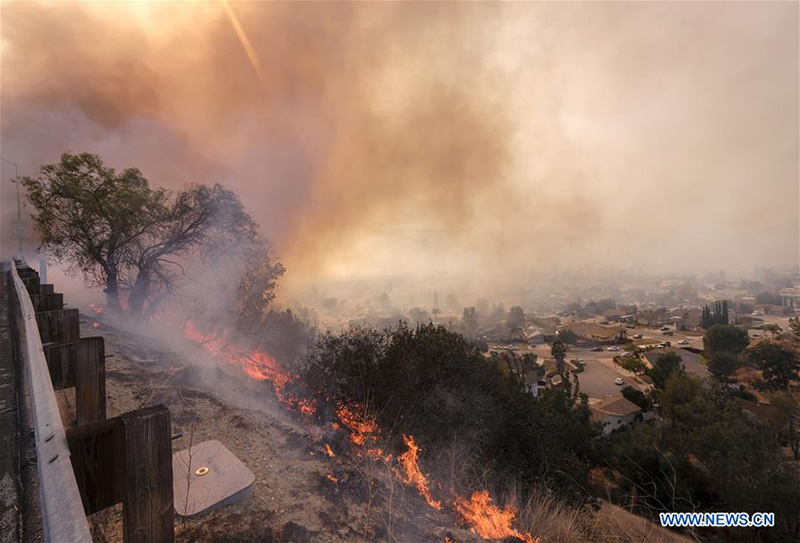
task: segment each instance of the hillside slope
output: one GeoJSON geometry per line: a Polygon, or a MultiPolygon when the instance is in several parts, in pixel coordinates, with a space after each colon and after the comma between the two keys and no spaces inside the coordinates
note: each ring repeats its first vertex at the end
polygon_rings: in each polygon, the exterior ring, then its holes
{"type": "MultiPolygon", "coordinates": [[[[171,410],[174,440],[173,451],[185,450],[190,444],[215,439],[225,444],[256,476],[251,498],[192,520],[176,519],[176,541],[333,543],[362,541],[423,543],[446,541],[468,543],[484,540],[458,523],[455,513],[444,506],[440,512],[429,507],[412,486],[403,485],[393,473],[390,465],[359,454],[344,432],[330,433],[303,421],[272,402],[267,383],[248,379],[237,367],[219,366],[197,349],[184,348],[181,356],[148,338],[123,334],[104,323],[95,328],[87,324],[81,335],[101,334],[106,338],[107,366],[108,416],[162,402],[171,410]]],[[[687,540],[607,504],[596,514],[571,511],[542,499],[523,511],[521,519],[541,541],[675,542],[687,540]]],[[[95,542],[121,542],[122,514],[120,505],[91,516],[95,542]]],[[[75,403],[68,390],[59,392],[64,413],[70,413],[75,403]]]]}

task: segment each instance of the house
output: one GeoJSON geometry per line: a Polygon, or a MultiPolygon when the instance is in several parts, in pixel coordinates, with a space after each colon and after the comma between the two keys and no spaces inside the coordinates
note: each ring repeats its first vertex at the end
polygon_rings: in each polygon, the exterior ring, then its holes
{"type": "Polygon", "coordinates": [[[600,344],[614,344],[626,341],[626,328],[619,326],[604,326],[592,323],[575,322],[570,324],[566,327],[578,336],[579,343],[600,344]]]}
{"type": "Polygon", "coordinates": [[[525,372],[525,387],[527,391],[533,395],[536,399],[538,396],[539,389],[547,386],[547,382],[544,378],[544,366],[540,366],[525,372]]]}
{"type": "Polygon", "coordinates": [[[605,320],[611,322],[617,322],[621,321],[623,317],[627,316],[626,311],[621,308],[612,308],[605,311],[602,315],[605,320]]]}
{"type": "Polygon", "coordinates": [[[510,326],[504,322],[493,325],[489,328],[483,329],[479,332],[479,336],[488,341],[495,342],[509,343],[509,342],[513,341],[513,332],[510,326]]]}
{"type": "Polygon", "coordinates": [[[702,309],[698,308],[689,308],[685,309],[682,308],[676,309],[671,312],[673,322],[677,330],[696,330],[700,328],[702,320],[702,309]]]}
{"type": "Polygon", "coordinates": [[[658,308],[660,309],[646,310],[640,310],[637,315],[637,320],[638,324],[650,327],[658,327],[673,323],[671,314],[664,308],[658,308]]]}
{"type": "Polygon", "coordinates": [[[703,364],[700,356],[687,350],[674,347],[667,347],[646,351],[642,356],[646,363],[652,368],[658,358],[671,351],[681,357],[685,371],[694,376],[703,379],[707,378],[709,374],[707,367],[703,364]]]}
{"type": "Polygon", "coordinates": [[[607,435],[616,430],[625,426],[632,424],[641,413],[641,408],[620,394],[613,397],[602,400],[594,404],[590,405],[591,416],[593,421],[601,423],[603,435],[607,435]]]}
{"type": "Polygon", "coordinates": [[[546,336],[545,331],[538,327],[530,326],[525,331],[525,337],[530,344],[535,345],[546,343],[546,336]]]}

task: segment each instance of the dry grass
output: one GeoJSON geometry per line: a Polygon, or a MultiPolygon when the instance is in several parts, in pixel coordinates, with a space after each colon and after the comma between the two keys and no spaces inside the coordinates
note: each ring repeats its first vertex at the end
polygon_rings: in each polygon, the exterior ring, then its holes
{"type": "Polygon", "coordinates": [[[546,493],[539,493],[531,497],[519,511],[518,525],[540,539],[542,543],[691,543],[695,540],[663,528],[645,519],[607,502],[603,502],[599,511],[581,510],[568,507],[561,501],[546,493]]]}

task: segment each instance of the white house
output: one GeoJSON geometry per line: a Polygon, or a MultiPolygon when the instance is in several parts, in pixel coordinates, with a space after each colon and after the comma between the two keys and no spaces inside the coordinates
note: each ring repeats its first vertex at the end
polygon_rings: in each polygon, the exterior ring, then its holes
{"type": "Polygon", "coordinates": [[[602,429],[603,435],[607,435],[616,430],[624,426],[631,424],[635,421],[637,415],[641,413],[641,408],[629,400],[620,395],[605,399],[597,403],[590,405],[590,408],[593,420],[602,424],[602,429]]]}

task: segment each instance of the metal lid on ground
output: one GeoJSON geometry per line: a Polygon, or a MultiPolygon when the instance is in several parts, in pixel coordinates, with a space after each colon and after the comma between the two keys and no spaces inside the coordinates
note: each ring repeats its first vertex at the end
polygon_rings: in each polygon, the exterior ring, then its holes
{"type": "Polygon", "coordinates": [[[188,449],[173,454],[173,471],[174,505],[177,514],[186,517],[196,516],[208,511],[243,500],[250,496],[255,476],[238,458],[219,441],[213,440],[195,445],[188,449]]]}

